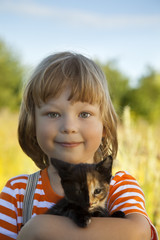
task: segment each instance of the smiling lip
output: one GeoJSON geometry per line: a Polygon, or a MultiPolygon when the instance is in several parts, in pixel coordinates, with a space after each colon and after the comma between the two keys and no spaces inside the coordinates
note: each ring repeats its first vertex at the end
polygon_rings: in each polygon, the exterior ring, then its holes
{"type": "Polygon", "coordinates": [[[83,142],[55,142],[58,144],[63,147],[69,148],[73,148],[78,146],[83,142]]]}

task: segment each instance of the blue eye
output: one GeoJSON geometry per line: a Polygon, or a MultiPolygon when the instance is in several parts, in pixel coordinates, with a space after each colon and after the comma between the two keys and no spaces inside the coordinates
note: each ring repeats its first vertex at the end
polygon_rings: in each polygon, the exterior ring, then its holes
{"type": "Polygon", "coordinates": [[[87,118],[91,116],[91,114],[87,112],[81,112],[79,116],[82,118],[87,118]]]}
{"type": "Polygon", "coordinates": [[[60,117],[60,114],[56,112],[51,112],[46,115],[50,118],[56,118],[60,117]]]}

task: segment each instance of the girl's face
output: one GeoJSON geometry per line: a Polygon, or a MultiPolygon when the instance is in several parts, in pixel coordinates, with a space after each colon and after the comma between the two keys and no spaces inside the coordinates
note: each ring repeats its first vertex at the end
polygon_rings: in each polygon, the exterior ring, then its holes
{"type": "Polygon", "coordinates": [[[85,102],[72,102],[68,100],[70,94],[70,90],[68,89],[63,91],[61,95],[57,98],[51,99],[46,103],[41,104],[40,108],[36,107],[35,115],[36,123],[36,134],[37,140],[39,145],[43,151],[50,159],[51,157],[63,160],[64,161],[72,163],[93,163],[94,155],[100,144],[103,134],[103,126],[100,113],[99,106],[90,104],[85,102]]]}

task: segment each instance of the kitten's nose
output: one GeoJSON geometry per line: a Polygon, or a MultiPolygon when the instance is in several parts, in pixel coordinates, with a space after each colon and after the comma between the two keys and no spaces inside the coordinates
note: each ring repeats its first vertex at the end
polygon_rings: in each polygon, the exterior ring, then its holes
{"type": "Polygon", "coordinates": [[[86,207],[89,208],[90,207],[90,203],[86,204],[86,207]]]}
{"type": "Polygon", "coordinates": [[[89,207],[94,207],[96,204],[96,202],[91,202],[89,205],[89,207]]]}

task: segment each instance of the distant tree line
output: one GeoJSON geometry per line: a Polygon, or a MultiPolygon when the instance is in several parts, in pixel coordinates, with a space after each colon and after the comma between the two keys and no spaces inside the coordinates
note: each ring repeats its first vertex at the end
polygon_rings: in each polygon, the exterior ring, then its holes
{"type": "MultiPolygon", "coordinates": [[[[125,76],[111,60],[110,62],[104,64],[97,62],[102,68],[106,76],[113,103],[119,116],[121,116],[125,107],[126,106],[130,106],[131,112],[135,118],[141,117],[151,122],[156,122],[160,121],[160,74],[151,68],[148,68],[145,75],[140,78],[136,87],[131,87],[129,77],[125,76]]],[[[22,89],[22,85],[27,66],[22,66],[17,54],[14,53],[13,50],[8,47],[4,41],[0,40],[0,109],[7,108],[11,110],[18,110],[20,105],[21,99],[22,89]]]]}
{"type": "Polygon", "coordinates": [[[23,75],[24,68],[22,67],[17,55],[13,53],[13,50],[8,47],[1,39],[0,42],[0,109],[7,107],[8,108],[13,110],[17,110],[20,104],[21,98],[21,90],[23,75]]]}
{"type": "Polygon", "coordinates": [[[115,66],[114,62],[109,62],[106,64],[100,64],[106,76],[112,100],[118,114],[121,116],[125,107],[125,106],[129,106],[131,110],[132,116],[136,118],[142,118],[150,122],[160,122],[160,73],[156,72],[153,68],[149,67],[146,69],[146,73],[138,79],[138,83],[136,87],[131,87],[130,83],[130,79],[126,76],[115,66]]]}

